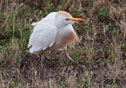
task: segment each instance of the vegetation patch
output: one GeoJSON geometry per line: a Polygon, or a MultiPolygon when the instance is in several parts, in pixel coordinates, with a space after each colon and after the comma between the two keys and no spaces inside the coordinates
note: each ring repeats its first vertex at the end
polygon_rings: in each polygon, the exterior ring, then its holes
{"type": "Polygon", "coordinates": [[[0,88],[122,88],[126,83],[126,0],[83,0],[1,0],[0,3],[0,88]],[[72,14],[73,17],[78,17],[85,18],[87,22],[75,24],[73,25],[75,30],[79,36],[79,41],[74,48],[68,47],[68,51],[71,57],[79,63],[89,68],[99,68],[94,70],[87,70],[85,71],[78,66],[67,60],[64,55],[64,52],[57,52],[59,51],[53,52],[54,51],[45,52],[45,57],[44,63],[41,55],[31,55],[27,48],[29,37],[32,32],[32,28],[31,23],[36,22],[40,20],[44,17],[51,12],[60,11],[58,10],[63,10],[67,11],[72,14]]]}

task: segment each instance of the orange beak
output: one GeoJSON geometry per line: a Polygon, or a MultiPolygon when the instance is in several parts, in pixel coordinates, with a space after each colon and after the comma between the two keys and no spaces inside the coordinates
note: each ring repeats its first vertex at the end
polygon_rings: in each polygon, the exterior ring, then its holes
{"type": "Polygon", "coordinates": [[[80,22],[85,21],[85,19],[79,18],[73,18],[70,20],[75,21],[82,21],[80,22]]]}

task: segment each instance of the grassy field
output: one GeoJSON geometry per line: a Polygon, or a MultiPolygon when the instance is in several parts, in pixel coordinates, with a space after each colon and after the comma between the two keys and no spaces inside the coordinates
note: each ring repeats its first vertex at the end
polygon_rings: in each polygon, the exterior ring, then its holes
{"type": "Polygon", "coordinates": [[[126,83],[126,0],[0,0],[0,88],[122,88],[126,83]],[[56,11],[60,11],[58,10],[63,10],[67,11],[71,13],[73,17],[77,17],[86,18],[86,22],[77,23],[73,25],[76,31],[79,36],[79,41],[74,48],[69,48],[68,52],[72,58],[81,64],[89,68],[94,68],[98,67],[98,70],[88,70],[84,71],[76,65],[67,60],[64,56],[63,52],[46,52],[45,60],[43,65],[40,55],[36,56],[37,55],[30,55],[30,54],[27,48],[29,37],[32,32],[32,28],[31,23],[38,21],[44,17],[51,12],[56,11]]]}

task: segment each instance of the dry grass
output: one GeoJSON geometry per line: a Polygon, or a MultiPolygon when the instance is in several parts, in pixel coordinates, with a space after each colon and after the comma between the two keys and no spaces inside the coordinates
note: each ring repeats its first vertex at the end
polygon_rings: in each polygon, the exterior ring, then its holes
{"type": "Polygon", "coordinates": [[[126,84],[126,7],[126,0],[44,0],[1,0],[0,3],[0,88],[120,88],[126,84]],[[49,13],[53,11],[58,11],[63,10],[70,12],[74,17],[82,17],[87,19],[87,21],[83,23],[80,23],[73,25],[78,34],[80,38],[80,42],[74,46],[76,47],[68,50],[72,57],[81,64],[85,65],[88,68],[93,68],[97,67],[100,69],[89,71],[84,71],[77,66],[68,61],[64,56],[62,52],[47,52],[44,63],[43,65],[42,61],[39,56],[34,55],[30,55],[27,49],[27,45],[29,37],[32,31],[31,25],[30,24],[35,21],[38,21],[49,13]]]}

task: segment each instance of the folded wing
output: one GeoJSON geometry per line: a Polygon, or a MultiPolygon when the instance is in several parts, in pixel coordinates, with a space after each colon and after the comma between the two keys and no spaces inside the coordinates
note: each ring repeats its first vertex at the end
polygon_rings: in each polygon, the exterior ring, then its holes
{"type": "Polygon", "coordinates": [[[30,47],[29,51],[30,49],[30,53],[34,53],[40,51],[45,50],[50,47],[52,47],[55,42],[55,41],[57,34],[57,30],[55,26],[49,23],[43,23],[39,24],[39,22],[34,28],[34,30],[30,37],[28,47],[30,47]]]}

